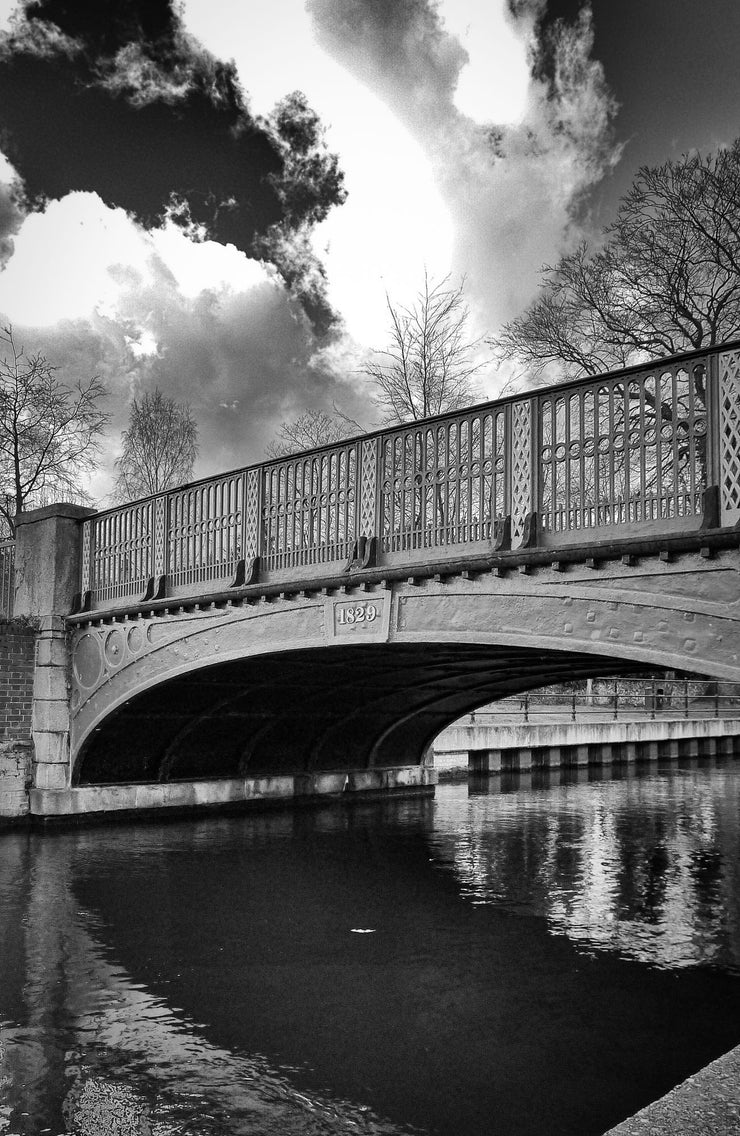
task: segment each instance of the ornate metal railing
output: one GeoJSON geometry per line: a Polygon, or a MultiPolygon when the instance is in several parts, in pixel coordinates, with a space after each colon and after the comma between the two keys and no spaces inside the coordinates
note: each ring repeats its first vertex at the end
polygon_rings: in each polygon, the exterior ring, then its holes
{"type": "Polygon", "coordinates": [[[740,342],[518,395],[232,472],[95,515],[83,523],[83,594],[87,605],[108,606],[128,599],[187,594],[261,579],[279,582],[353,565],[400,564],[492,548],[552,547],[646,533],[657,534],[699,527],[734,525],[740,518],[740,342]]]}
{"type": "Polygon", "coordinates": [[[0,540],[0,618],[10,618],[13,613],[14,589],[14,572],[15,546],[13,541],[7,540],[0,540]]]}

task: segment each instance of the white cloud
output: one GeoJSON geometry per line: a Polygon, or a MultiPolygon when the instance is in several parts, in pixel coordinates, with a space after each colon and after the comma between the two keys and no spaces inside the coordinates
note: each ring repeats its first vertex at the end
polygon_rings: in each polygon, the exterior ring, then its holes
{"type": "Polygon", "coordinates": [[[60,201],[51,201],[44,211],[28,214],[14,240],[14,253],[0,277],[0,309],[13,322],[48,326],[65,319],[73,319],[114,305],[118,287],[110,267],[120,262],[144,272],[149,254],[144,236],[123,211],[108,209],[96,194],[72,193],[60,201]]]}
{"type": "Polygon", "coordinates": [[[460,112],[480,124],[487,123],[507,124],[520,122],[526,109],[529,84],[529,71],[526,46],[508,18],[505,4],[497,4],[487,0],[442,0],[439,9],[443,22],[449,32],[457,37],[468,54],[469,60],[461,71],[454,97],[455,104],[460,112]]]}
{"type": "Polygon", "coordinates": [[[0,32],[8,26],[11,14],[18,6],[17,0],[0,0],[0,32]]]}

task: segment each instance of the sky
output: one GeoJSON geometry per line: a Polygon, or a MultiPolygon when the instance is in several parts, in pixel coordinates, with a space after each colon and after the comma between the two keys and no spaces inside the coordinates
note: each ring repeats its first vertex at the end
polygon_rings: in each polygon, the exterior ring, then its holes
{"type": "MultiPolygon", "coordinates": [[[[594,241],[642,163],[656,164],[692,149],[713,150],[740,135],[740,77],[734,51],[740,39],[740,3],[723,0],[457,0],[183,0],[36,0],[26,13],[12,0],[0,0],[0,322],[11,323],[27,348],[44,352],[67,381],[97,373],[106,385],[111,424],[93,494],[104,505],[131,399],[155,387],[190,404],[201,431],[197,476],[261,460],[282,419],[336,405],[369,428],[378,422],[362,368],[370,351],[388,342],[386,298],[410,305],[424,278],[464,280],[472,338],[492,334],[536,297],[540,270],[584,236],[594,241]],[[320,186],[299,218],[274,188],[285,154],[263,123],[278,102],[297,90],[318,115],[344,181],[320,186]]],[[[495,397],[509,375],[486,364],[480,376],[480,397],[495,397]]]]}

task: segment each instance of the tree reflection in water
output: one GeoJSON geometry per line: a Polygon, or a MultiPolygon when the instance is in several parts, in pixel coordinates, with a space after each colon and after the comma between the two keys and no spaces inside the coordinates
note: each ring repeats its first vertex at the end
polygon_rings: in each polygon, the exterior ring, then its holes
{"type": "Polygon", "coordinates": [[[469,901],[543,916],[552,930],[582,944],[662,967],[721,966],[724,971],[740,972],[740,775],[731,761],[716,759],[709,777],[706,762],[677,770],[672,764],[663,778],[656,771],[624,770],[618,779],[589,778],[588,772],[480,779],[471,793],[460,783],[438,798],[435,846],[441,859],[452,867],[469,901]]]}

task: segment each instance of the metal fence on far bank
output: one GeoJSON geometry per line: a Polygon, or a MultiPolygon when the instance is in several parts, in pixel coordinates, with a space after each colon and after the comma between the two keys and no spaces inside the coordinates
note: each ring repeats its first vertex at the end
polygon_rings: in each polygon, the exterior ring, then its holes
{"type": "Polygon", "coordinates": [[[556,691],[539,690],[508,697],[479,709],[461,719],[459,725],[495,725],[503,723],[549,723],[557,721],[629,721],[684,718],[740,717],[740,684],[683,678],[621,678],[610,682],[602,680],[590,690],[556,691]]]}

